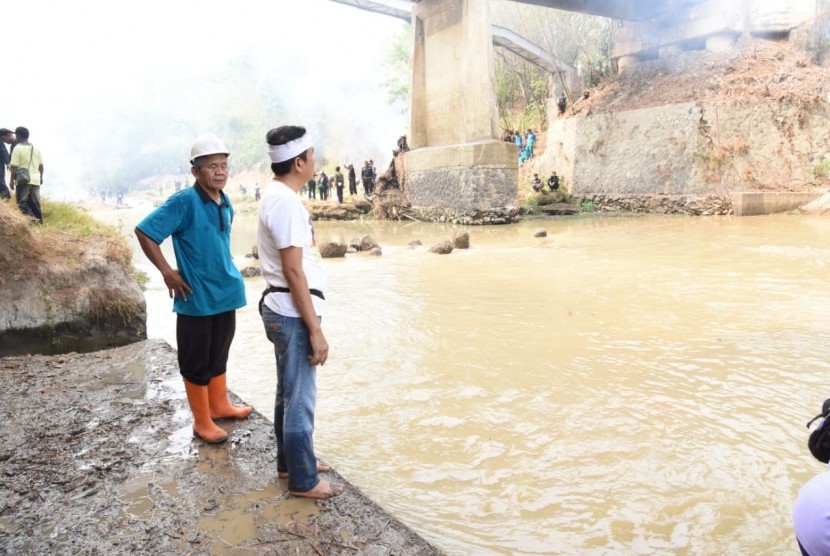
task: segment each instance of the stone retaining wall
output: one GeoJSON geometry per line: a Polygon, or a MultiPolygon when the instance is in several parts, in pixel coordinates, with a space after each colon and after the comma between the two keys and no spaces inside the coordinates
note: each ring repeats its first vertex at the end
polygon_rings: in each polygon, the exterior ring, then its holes
{"type": "Polygon", "coordinates": [[[733,213],[732,199],[728,196],[714,195],[623,195],[619,196],[599,194],[597,195],[577,195],[572,197],[572,202],[583,205],[590,204],[595,211],[606,212],[619,212],[665,214],[682,214],[696,216],[725,215],[733,213]]]}
{"type": "Polygon", "coordinates": [[[406,179],[406,189],[413,211],[417,218],[437,222],[455,222],[469,224],[489,224],[506,223],[512,221],[511,214],[518,203],[518,184],[517,154],[515,145],[496,140],[487,140],[468,144],[448,145],[411,150],[405,153],[406,179]]]}
{"type": "Polygon", "coordinates": [[[410,211],[413,217],[421,221],[467,225],[496,225],[513,223],[519,220],[519,207],[510,207],[481,210],[459,211],[441,207],[435,208],[416,208],[410,211]]]}

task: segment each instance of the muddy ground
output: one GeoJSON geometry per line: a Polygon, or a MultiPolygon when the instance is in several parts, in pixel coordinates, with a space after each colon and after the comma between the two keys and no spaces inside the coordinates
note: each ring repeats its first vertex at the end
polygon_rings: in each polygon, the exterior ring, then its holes
{"type": "MultiPolygon", "coordinates": [[[[417,555],[441,553],[350,485],[341,497],[318,502],[289,496],[286,481],[276,479],[276,456],[271,423],[257,412],[244,422],[219,422],[232,435],[225,445],[209,446],[192,438],[190,416],[173,349],[162,341],[146,341],[122,347],[88,354],[7,357],[0,360],[4,384],[0,394],[4,442],[0,443],[0,552],[10,554],[224,554],[417,555]]],[[[327,478],[346,482],[335,472],[324,474],[327,478]]]]}

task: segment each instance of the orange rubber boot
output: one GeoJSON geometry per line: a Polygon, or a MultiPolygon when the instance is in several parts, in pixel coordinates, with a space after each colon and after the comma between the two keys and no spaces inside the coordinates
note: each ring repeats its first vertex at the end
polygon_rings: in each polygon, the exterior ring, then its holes
{"type": "Polygon", "coordinates": [[[252,407],[248,406],[236,406],[232,405],[227,396],[226,373],[212,377],[207,387],[209,398],[210,410],[210,414],[213,419],[244,419],[248,417],[252,411],[252,407]]]}
{"type": "Polygon", "coordinates": [[[194,417],[193,434],[208,444],[217,444],[225,442],[228,438],[228,433],[216,425],[211,418],[208,388],[207,386],[200,386],[186,380],[184,380],[185,388],[189,404],[194,417]]]}

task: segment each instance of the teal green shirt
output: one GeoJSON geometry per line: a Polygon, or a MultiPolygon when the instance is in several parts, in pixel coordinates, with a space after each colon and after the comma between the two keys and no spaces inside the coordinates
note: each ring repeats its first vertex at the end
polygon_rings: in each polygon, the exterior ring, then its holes
{"type": "Polygon", "coordinates": [[[193,291],[185,301],[178,296],[174,299],[173,312],[191,316],[209,316],[237,309],[246,305],[244,281],[231,256],[230,245],[230,235],[234,212],[227,195],[220,191],[221,203],[214,202],[196,181],[194,186],[171,195],[163,205],[157,208],[137,225],[137,229],[159,245],[171,235],[178,268],[183,278],[193,291]]]}

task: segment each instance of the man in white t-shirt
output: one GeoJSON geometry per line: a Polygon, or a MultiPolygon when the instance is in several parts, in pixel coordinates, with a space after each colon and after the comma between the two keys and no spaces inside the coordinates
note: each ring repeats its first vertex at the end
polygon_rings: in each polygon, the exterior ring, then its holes
{"type": "Polygon", "coordinates": [[[311,219],[297,194],[314,176],[315,164],[314,149],[304,127],[282,126],[267,133],[268,151],[274,178],[265,191],[260,204],[257,238],[258,251],[262,274],[268,285],[259,306],[268,339],[274,346],[277,368],[277,387],[274,422],[277,445],[278,477],[288,479],[289,492],[296,496],[320,499],[336,496],[344,490],[343,485],[319,479],[318,472],[332,470],[327,465],[317,462],[312,441],[316,400],[316,365],[323,365],[328,357],[328,344],[321,327],[321,318],[326,282],[326,275],[317,251],[311,219]]]}

